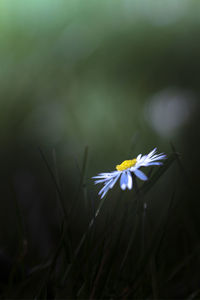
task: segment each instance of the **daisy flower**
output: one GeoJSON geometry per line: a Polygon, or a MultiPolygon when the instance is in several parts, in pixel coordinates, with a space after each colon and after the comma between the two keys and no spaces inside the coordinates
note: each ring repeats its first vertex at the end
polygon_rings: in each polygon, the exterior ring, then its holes
{"type": "Polygon", "coordinates": [[[105,196],[109,189],[112,189],[119,178],[120,178],[120,186],[123,191],[127,188],[131,190],[133,185],[132,174],[130,173],[133,173],[140,179],[144,181],[148,180],[147,176],[138,168],[145,167],[156,165],[160,165],[164,164],[158,160],[166,159],[167,158],[165,154],[164,153],[156,154],[156,152],[157,148],[154,148],[149,154],[145,155],[140,154],[135,158],[130,160],[126,160],[121,163],[121,164],[116,166],[116,171],[111,172],[107,173],[101,173],[97,176],[91,177],[95,179],[95,184],[102,183],[104,184],[103,188],[99,191],[99,195],[101,195],[101,199],[105,196]]]}

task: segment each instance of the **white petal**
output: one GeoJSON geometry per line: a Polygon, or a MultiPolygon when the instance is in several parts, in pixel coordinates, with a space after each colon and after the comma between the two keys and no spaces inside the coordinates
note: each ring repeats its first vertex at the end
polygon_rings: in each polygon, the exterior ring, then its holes
{"type": "Polygon", "coordinates": [[[111,172],[103,172],[105,173],[101,173],[98,175],[103,176],[109,176],[113,173],[111,172]]]}
{"type": "Polygon", "coordinates": [[[113,178],[112,185],[111,183],[110,188],[113,188],[115,184],[120,176],[121,173],[120,172],[115,176],[117,177],[113,178]]]}
{"type": "Polygon", "coordinates": [[[143,155],[145,156],[142,156],[139,162],[141,164],[149,157],[147,155],[143,155]]]}
{"type": "Polygon", "coordinates": [[[122,190],[125,190],[127,186],[128,180],[128,178],[126,172],[123,172],[120,179],[120,186],[122,190]]]}
{"type": "Polygon", "coordinates": [[[156,152],[157,148],[155,147],[148,155],[148,157],[152,157],[155,152],[156,152]]]}
{"type": "Polygon", "coordinates": [[[112,184],[112,180],[113,179],[109,180],[99,192],[98,194],[101,195],[103,192],[104,194],[105,189],[106,191],[107,192],[110,187],[111,182],[112,184]]]}
{"type": "Polygon", "coordinates": [[[166,159],[167,156],[163,154],[161,155],[157,155],[152,157],[151,160],[152,161],[163,159],[166,159]]]}
{"type": "Polygon", "coordinates": [[[106,178],[104,179],[109,179],[116,176],[119,172],[120,171],[112,171],[114,172],[105,173],[101,173],[96,176],[95,176],[91,178],[97,179],[101,179],[106,178]]]}
{"type": "Polygon", "coordinates": [[[148,180],[148,177],[141,171],[137,169],[137,170],[134,171],[135,175],[140,179],[146,181],[144,180],[148,180]]]}
{"type": "Polygon", "coordinates": [[[110,186],[107,186],[103,193],[102,192],[101,199],[106,195],[106,194],[110,188],[110,186]]]}
{"type": "Polygon", "coordinates": [[[141,158],[142,156],[142,154],[139,154],[136,159],[137,159],[138,162],[141,158]]]}
{"type": "Polygon", "coordinates": [[[102,183],[108,181],[110,179],[105,178],[104,179],[100,179],[95,181],[95,184],[102,183]]]}
{"type": "Polygon", "coordinates": [[[148,162],[146,166],[161,165],[163,165],[163,163],[162,162],[150,162],[149,164],[148,162]]]}
{"type": "Polygon", "coordinates": [[[99,176],[94,176],[91,178],[96,179],[100,179],[105,178],[105,179],[110,177],[106,176],[98,175],[99,176]]]}
{"type": "Polygon", "coordinates": [[[96,179],[101,178],[108,178],[112,177],[111,173],[102,173],[98,175],[91,178],[98,178],[96,179]]]}
{"type": "Polygon", "coordinates": [[[132,183],[132,177],[130,171],[127,172],[128,178],[128,182],[127,186],[130,191],[132,189],[132,185],[133,181],[132,183]]]}
{"type": "Polygon", "coordinates": [[[145,166],[146,165],[147,155],[143,155],[145,156],[142,156],[140,160],[136,162],[135,166],[131,167],[130,170],[130,171],[134,172],[134,170],[135,170],[141,167],[141,166],[145,166]]]}
{"type": "Polygon", "coordinates": [[[135,166],[130,168],[129,171],[132,172],[133,172],[141,166],[136,166],[135,164],[135,166]]]}

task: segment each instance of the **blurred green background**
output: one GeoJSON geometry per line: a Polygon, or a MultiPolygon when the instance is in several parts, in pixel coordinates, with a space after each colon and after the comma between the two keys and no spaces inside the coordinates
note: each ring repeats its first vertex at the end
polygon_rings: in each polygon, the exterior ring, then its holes
{"type": "MultiPolygon", "coordinates": [[[[14,239],[16,216],[13,200],[13,194],[19,203],[24,219],[27,235],[31,237],[29,247],[39,255],[45,256],[53,246],[52,234],[56,233],[55,225],[60,214],[55,211],[55,199],[56,193],[45,165],[41,158],[38,148],[42,150],[53,167],[53,150],[56,154],[58,167],[63,190],[72,198],[79,183],[79,169],[82,163],[85,146],[89,146],[89,159],[87,168],[86,179],[92,195],[96,197],[98,189],[89,178],[103,171],[112,171],[115,165],[126,159],[133,158],[139,153],[148,153],[157,145],[159,152],[171,153],[170,140],[176,146],[176,150],[180,152],[188,173],[193,175],[193,183],[198,184],[199,160],[199,99],[200,87],[199,83],[200,57],[200,5],[199,1],[173,0],[158,1],[137,0],[109,1],[47,0],[18,1],[2,0],[0,4],[0,137],[1,141],[0,156],[2,197],[0,211],[2,227],[1,233],[2,248],[7,251],[8,240],[10,244],[9,251],[14,253],[17,236],[14,239]]],[[[169,187],[173,179],[170,175],[163,185],[169,187]]]]}

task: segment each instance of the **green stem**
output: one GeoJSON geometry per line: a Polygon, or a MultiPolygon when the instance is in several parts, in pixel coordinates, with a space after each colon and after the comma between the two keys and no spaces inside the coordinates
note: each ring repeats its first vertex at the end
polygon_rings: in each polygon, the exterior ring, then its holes
{"type": "Polygon", "coordinates": [[[68,267],[65,273],[64,274],[62,282],[64,285],[64,283],[67,278],[67,277],[71,270],[76,258],[77,258],[78,255],[85,240],[87,235],[92,227],[95,221],[99,214],[100,210],[102,207],[105,201],[105,198],[101,200],[98,206],[94,216],[91,221],[90,221],[86,231],[85,232],[82,236],[80,241],[75,251],[74,256],[71,263],[68,267]]]}

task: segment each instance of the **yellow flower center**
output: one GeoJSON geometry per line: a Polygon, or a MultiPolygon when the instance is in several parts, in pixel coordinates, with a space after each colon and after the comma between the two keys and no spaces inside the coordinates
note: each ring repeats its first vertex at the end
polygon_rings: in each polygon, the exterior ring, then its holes
{"type": "Polygon", "coordinates": [[[119,171],[123,171],[129,168],[134,166],[136,164],[137,160],[135,157],[134,159],[130,160],[126,160],[121,163],[121,164],[116,166],[116,169],[119,171]]]}

